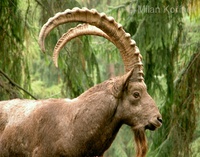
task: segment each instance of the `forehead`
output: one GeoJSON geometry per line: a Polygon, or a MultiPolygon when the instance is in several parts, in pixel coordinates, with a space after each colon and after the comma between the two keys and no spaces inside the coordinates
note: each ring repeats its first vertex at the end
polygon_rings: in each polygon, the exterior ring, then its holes
{"type": "Polygon", "coordinates": [[[145,83],[144,82],[144,81],[140,82],[130,82],[129,81],[128,90],[146,90],[147,88],[145,83]]]}

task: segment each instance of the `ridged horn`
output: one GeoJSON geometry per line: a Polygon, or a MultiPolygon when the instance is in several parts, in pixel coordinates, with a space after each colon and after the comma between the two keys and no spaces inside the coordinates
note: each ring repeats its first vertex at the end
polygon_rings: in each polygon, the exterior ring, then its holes
{"type": "Polygon", "coordinates": [[[134,76],[137,72],[139,75],[136,79],[143,80],[142,64],[141,59],[142,61],[142,58],[134,40],[131,39],[130,34],[126,33],[120,24],[119,24],[115,21],[113,17],[109,17],[104,14],[106,13],[99,13],[94,9],[89,10],[86,8],[81,9],[77,8],[71,9],[73,10],[68,9],[63,12],[58,13],[53,17],[48,20],[46,24],[44,24],[40,32],[39,37],[39,44],[42,50],[45,51],[44,41],[46,37],[52,29],[61,24],[67,23],[70,22],[81,22],[88,23],[95,26],[103,31],[108,36],[109,36],[112,41],[115,41],[115,44],[121,52],[122,60],[123,60],[126,72],[130,71],[133,68],[137,69],[134,73],[134,76]]]}
{"type": "Polygon", "coordinates": [[[53,61],[56,67],[58,67],[58,62],[57,62],[60,51],[67,43],[68,42],[74,38],[79,36],[86,35],[94,35],[103,37],[107,39],[113,43],[115,46],[115,41],[112,40],[108,35],[98,28],[94,26],[87,24],[89,23],[85,23],[83,24],[79,24],[77,27],[69,29],[66,33],[63,34],[61,38],[60,38],[55,46],[53,54],[53,61]]]}

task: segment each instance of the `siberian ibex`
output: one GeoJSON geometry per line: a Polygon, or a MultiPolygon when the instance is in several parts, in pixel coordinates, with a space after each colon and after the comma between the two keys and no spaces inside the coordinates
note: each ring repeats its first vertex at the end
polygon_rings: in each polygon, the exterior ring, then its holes
{"type": "Polygon", "coordinates": [[[80,35],[90,34],[102,36],[113,42],[119,50],[121,54],[124,63],[126,74],[120,77],[113,78],[95,86],[86,91],[78,97],[72,100],[62,99],[34,100],[24,100],[16,99],[8,101],[4,101],[0,102],[0,157],[78,157],[101,156],[109,147],[115,138],[118,131],[123,124],[130,125],[134,133],[137,151],[137,157],[144,157],[147,151],[147,144],[145,134],[145,129],[154,130],[162,125],[162,119],[158,109],[154,101],[148,93],[143,78],[143,67],[141,61],[142,57],[135,43],[119,24],[111,17],[107,17],[104,13],[99,13],[95,10],[74,8],[57,14],[53,17],[49,19],[47,23],[42,27],[39,37],[39,43],[43,51],[45,50],[44,45],[44,41],[49,32],[58,25],[70,22],[79,22],[86,23],[69,30],[59,41],[56,46],[54,52],[54,61],[56,65],[59,52],[63,45],[71,39],[80,35]]]}

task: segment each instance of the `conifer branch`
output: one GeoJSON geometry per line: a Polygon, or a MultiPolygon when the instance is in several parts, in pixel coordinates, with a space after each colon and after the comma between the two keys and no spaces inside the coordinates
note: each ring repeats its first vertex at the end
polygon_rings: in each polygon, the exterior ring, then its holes
{"type": "Polygon", "coordinates": [[[31,94],[31,93],[24,89],[19,85],[16,83],[10,78],[9,78],[7,74],[0,69],[0,73],[8,80],[10,84],[16,87],[24,92],[30,96],[34,99],[37,100],[37,98],[31,94]]]}

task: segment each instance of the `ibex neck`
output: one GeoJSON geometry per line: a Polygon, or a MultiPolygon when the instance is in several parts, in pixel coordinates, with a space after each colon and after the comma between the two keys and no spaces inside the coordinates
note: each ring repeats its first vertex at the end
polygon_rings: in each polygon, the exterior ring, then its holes
{"type": "Polygon", "coordinates": [[[81,101],[79,104],[75,105],[76,107],[73,119],[73,128],[74,128],[73,132],[76,133],[75,138],[73,138],[78,140],[76,143],[76,148],[79,148],[86,151],[82,154],[89,156],[102,155],[103,152],[110,146],[121,126],[120,120],[116,119],[115,115],[117,108],[117,106],[116,99],[111,95],[106,94],[105,91],[99,92],[101,91],[99,91],[83,98],[84,97],[81,97],[81,101]],[[84,147],[84,149],[81,148],[84,147]]]}

